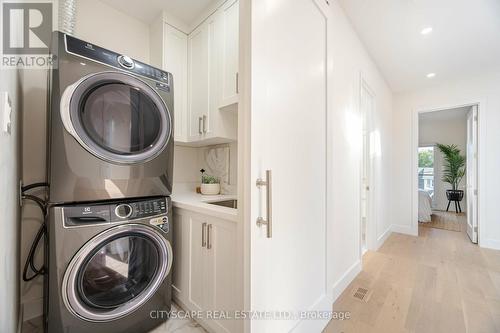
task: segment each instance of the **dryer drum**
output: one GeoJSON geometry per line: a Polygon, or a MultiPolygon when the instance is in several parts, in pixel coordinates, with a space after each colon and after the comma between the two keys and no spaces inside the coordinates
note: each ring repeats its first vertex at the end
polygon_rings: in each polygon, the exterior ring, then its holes
{"type": "Polygon", "coordinates": [[[69,311],[82,319],[90,321],[109,321],[118,319],[131,313],[137,309],[149,299],[159,287],[170,270],[172,258],[172,252],[170,244],[157,231],[150,227],[142,225],[128,224],[111,228],[96,236],[84,245],[77,253],[69,264],[63,279],[62,293],[64,302],[69,311]]]}
{"type": "Polygon", "coordinates": [[[103,160],[117,164],[132,164],[143,163],[153,159],[161,153],[170,139],[172,127],[170,113],[166,105],[155,89],[137,77],[126,73],[116,72],[102,72],[89,75],[66,88],[61,98],[60,113],[64,127],[88,152],[103,160]]]}

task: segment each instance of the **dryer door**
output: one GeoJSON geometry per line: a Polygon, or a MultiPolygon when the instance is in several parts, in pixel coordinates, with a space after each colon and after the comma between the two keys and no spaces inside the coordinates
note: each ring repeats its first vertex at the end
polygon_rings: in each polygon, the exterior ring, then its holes
{"type": "Polygon", "coordinates": [[[170,270],[172,261],[172,250],[168,241],[157,231],[150,227],[142,225],[131,224],[118,226],[107,230],[89,241],[75,256],[70,263],[64,275],[62,293],[64,302],[69,311],[80,318],[88,321],[99,322],[116,320],[133,312],[150,299],[160,286],[170,270]]]}
{"type": "Polygon", "coordinates": [[[61,117],[66,130],[88,151],[100,159],[117,164],[131,164],[147,162],[160,154],[167,144],[171,136],[172,126],[171,115],[165,103],[156,90],[138,77],[123,72],[103,72],[87,76],[70,86],[65,90],[61,99],[61,117]]]}

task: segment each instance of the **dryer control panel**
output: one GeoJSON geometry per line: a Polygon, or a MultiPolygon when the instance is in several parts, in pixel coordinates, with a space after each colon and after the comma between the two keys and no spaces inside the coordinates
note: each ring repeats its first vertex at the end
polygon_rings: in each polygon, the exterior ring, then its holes
{"type": "Polygon", "coordinates": [[[172,80],[171,74],[162,70],[133,59],[129,57],[103,48],[68,35],[64,35],[66,52],[84,58],[117,68],[155,80],[165,89],[170,87],[172,80]]]}

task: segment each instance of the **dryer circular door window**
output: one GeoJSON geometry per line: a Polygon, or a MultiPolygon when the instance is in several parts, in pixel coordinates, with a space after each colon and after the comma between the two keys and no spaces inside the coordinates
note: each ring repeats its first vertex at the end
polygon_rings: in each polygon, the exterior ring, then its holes
{"type": "Polygon", "coordinates": [[[158,289],[171,269],[172,257],[172,250],[168,241],[152,228],[144,225],[128,224],[112,228],[98,235],[85,244],[73,258],[68,267],[63,278],[62,290],[63,300],[69,311],[81,319],[94,322],[106,322],[121,318],[133,312],[150,299],[158,289]]]}
{"type": "Polygon", "coordinates": [[[143,163],[155,158],[163,151],[171,137],[172,126],[171,115],[164,101],[154,88],[136,76],[119,72],[103,72],[92,74],[67,87],[62,96],[60,108],[61,118],[65,128],[85,149],[96,157],[106,161],[118,164],[130,164],[143,163]]]}

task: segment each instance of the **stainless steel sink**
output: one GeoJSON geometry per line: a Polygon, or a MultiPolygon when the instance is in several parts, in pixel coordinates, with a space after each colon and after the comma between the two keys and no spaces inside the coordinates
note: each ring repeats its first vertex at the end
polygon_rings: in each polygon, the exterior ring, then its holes
{"type": "Polygon", "coordinates": [[[235,199],[231,199],[233,200],[226,200],[211,202],[206,202],[209,204],[221,206],[236,209],[237,207],[237,200],[235,199]]]}

